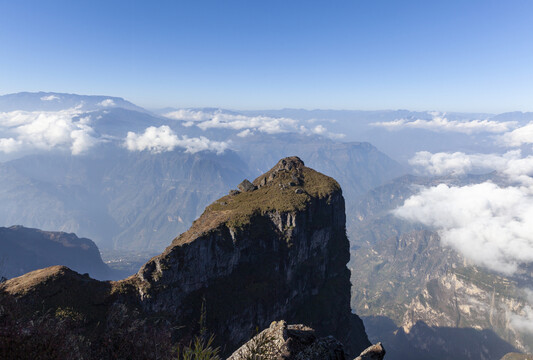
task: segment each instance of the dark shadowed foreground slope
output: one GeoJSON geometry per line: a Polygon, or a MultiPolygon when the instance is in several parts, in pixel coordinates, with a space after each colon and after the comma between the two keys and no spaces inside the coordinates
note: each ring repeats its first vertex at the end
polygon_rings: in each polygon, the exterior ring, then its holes
{"type": "Polygon", "coordinates": [[[345,230],[345,208],[341,189],[336,181],[305,166],[298,157],[282,159],[274,168],[259,177],[252,184],[243,184],[240,191],[234,191],[210,205],[188,231],[177,237],[165,251],[145,264],[136,275],[118,282],[100,282],[78,275],[62,266],[36,271],[8,281],[0,286],[0,290],[14,297],[29,310],[45,307],[53,310],[64,306],[84,319],[84,326],[91,331],[93,338],[106,333],[106,325],[115,317],[119,308],[143,318],[158,319],[169,324],[176,339],[189,339],[197,329],[198,320],[203,312],[207,329],[215,334],[217,343],[229,354],[253,335],[256,328],[265,329],[272,321],[284,319],[291,323],[302,323],[313,327],[319,336],[332,335],[343,342],[347,351],[357,355],[369,345],[361,320],[350,311],[350,275],[346,265],[349,259],[349,245],[345,230]]]}

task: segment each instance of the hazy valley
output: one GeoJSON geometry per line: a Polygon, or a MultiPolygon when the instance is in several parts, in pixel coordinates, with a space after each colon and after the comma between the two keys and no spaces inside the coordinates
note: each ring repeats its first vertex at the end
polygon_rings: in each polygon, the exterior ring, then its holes
{"type": "Polygon", "coordinates": [[[3,275],[9,279],[47,266],[62,265],[100,280],[121,280],[117,282],[97,282],[60,267],[10,280],[3,288],[31,310],[42,296],[52,310],[68,307],[83,319],[82,329],[91,329],[123,306],[132,322],[140,314],[172,314],[170,324],[187,324],[185,330],[171,336],[192,339],[203,300],[207,305],[207,328],[216,335],[215,343],[228,356],[253,335],[254,328],[267,329],[272,321],[286,320],[270,329],[285,341],[302,341],[305,331],[291,324],[303,324],[317,331],[317,344],[323,344],[321,336],[334,335],[349,356],[360,354],[371,343],[383,342],[388,359],[499,359],[509,352],[533,353],[532,305],[533,271],[528,227],[530,223],[531,150],[519,131],[528,130],[533,117],[532,113],[483,114],[394,111],[307,111],[303,110],[233,111],[218,109],[170,109],[148,111],[122,99],[54,93],[25,93],[0,96],[0,227],[0,253],[3,275]],[[320,190],[330,181],[321,178],[318,188],[308,187],[302,164],[280,165],[277,160],[297,155],[307,166],[338,181],[341,189],[320,190]],[[516,233],[521,252],[502,250],[496,230],[516,233]],[[95,296],[70,304],[70,286],[80,292],[86,282],[95,296]],[[469,199],[461,190],[487,188],[499,197],[469,199]],[[461,246],[476,233],[484,236],[482,245],[491,251],[479,254],[477,245],[461,246]],[[485,233],[478,228],[470,229],[469,216],[495,226],[485,233]],[[244,179],[255,179],[253,191],[231,192],[244,179]],[[49,298],[45,284],[65,290],[49,298]],[[254,197],[272,188],[283,194],[271,193],[257,202],[254,197]],[[352,344],[346,333],[358,339],[352,344]],[[452,210],[463,210],[456,218],[452,210]]]}

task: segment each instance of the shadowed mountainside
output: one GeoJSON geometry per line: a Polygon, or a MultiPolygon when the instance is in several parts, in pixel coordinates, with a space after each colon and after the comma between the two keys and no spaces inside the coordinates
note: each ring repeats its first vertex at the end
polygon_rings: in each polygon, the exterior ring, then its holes
{"type": "Polygon", "coordinates": [[[0,258],[1,262],[0,275],[10,278],[15,277],[34,270],[55,265],[65,265],[80,273],[89,273],[92,278],[104,280],[111,278],[111,271],[102,260],[98,249],[92,240],[84,238],[79,238],[75,235],[62,232],[50,232],[27,228],[20,226],[13,226],[8,228],[0,227],[0,258]]]}

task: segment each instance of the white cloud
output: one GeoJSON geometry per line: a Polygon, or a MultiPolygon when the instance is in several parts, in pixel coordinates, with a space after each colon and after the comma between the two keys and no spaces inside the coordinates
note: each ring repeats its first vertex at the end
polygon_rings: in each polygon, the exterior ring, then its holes
{"type": "MultiPolygon", "coordinates": [[[[533,308],[531,305],[527,305],[522,309],[521,314],[514,313],[510,315],[510,324],[517,330],[526,332],[533,333],[533,308]]],[[[531,295],[529,298],[529,303],[533,305],[533,298],[531,295]]],[[[531,293],[531,290],[525,290],[528,291],[531,293]]]]}
{"type": "Polygon", "coordinates": [[[114,101],[111,99],[106,99],[97,104],[103,107],[109,107],[114,106],[116,105],[114,101]]]}
{"type": "Polygon", "coordinates": [[[13,138],[0,138],[0,152],[9,153],[18,151],[21,147],[22,146],[22,142],[13,138]]]}
{"type": "Polygon", "coordinates": [[[68,109],[63,111],[50,112],[36,111],[32,112],[24,111],[16,111],[0,113],[0,129],[12,135],[9,139],[3,139],[0,151],[5,152],[11,152],[26,149],[38,149],[49,150],[53,148],[70,148],[74,155],[80,154],[96,144],[98,140],[93,137],[93,130],[88,124],[90,121],[90,117],[78,119],[81,113],[80,109],[68,109]]]}
{"type": "Polygon", "coordinates": [[[59,100],[60,98],[58,96],[54,95],[47,95],[49,96],[44,96],[40,98],[43,101],[50,101],[59,100]]]}
{"type": "Polygon", "coordinates": [[[417,152],[414,157],[409,160],[410,164],[416,167],[418,172],[433,175],[462,175],[466,173],[496,171],[501,175],[505,176],[511,183],[518,183],[527,186],[533,186],[533,156],[522,157],[520,150],[513,150],[502,155],[498,154],[466,154],[461,152],[449,153],[444,152],[440,153],[432,153],[425,151],[417,152]]]}
{"type": "Polygon", "coordinates": [[[446,153],[448,152],[432,153],[426,151],[416,152],[414,157],[409,160],[410,164],[418,168],[417,170],[434,175],[454,174],[459,175],[474,171],[484,171],[491,170],[504,171],[509,167],[511,163],[522,159],[520,151],[510,151],[502,155],[498,154],[467,154],[462,152],[446,153]]]}
{"type": "Polygon", "coordinates": [[[191,121],[205,121],[210,119],[213,115],[213,113],[198,111],[187,109],[181,109],[174,111],[162,115],[168,118],[176,120],[191,121]]]}
{"type": "Polygon", "coordinates": [[[133,132],[128,132],[125,142],[126,148],[131,151],[141,151],[148,150],[154,153],[159,153],[167,151],[173,151],[176,147],[185,148],[186,152],[193,153],[205,150],[215,151],[220,154],[225,151],[229,144],[226,142],[221,142],[213,141],[205,137],[191,138],[184,136],[179,138],[168,126],[164,125],[159,127],[148,127],[143,134],[137,134],[133,132]]]}
{"type": "Polygon", "coordinates": [[[246,129],[242,131],[237,134],[237,136],[241,137],[243,138],[254,134],[253,133],[250,129],[246,129]]]}
{"type": "Polygon", "coordinates": [[[449,120],[443,115],[436,113],[432,113],[433,119],[431,120],[425,120],[421,119],[413,120],[401,119],[385,122],[379,122],[371,123],[372,126],[383,127],[389,130],[400,130],[406,128],[422,129],[439,132],[456,132],[468,134],[485,132],[494,133],[503,133],[515,127],[517,123],[514,121],[502,122],[487,120],[471,120],[463,121],[449,120]]]}
{"type": "Polygon", "coordinates": [[[290,118],[276,118],[265,116],[249,116],[237,114],[226,113],[219,110],[212,112],[197,111],[186,109],[181,109],[163,115],[171,119],[187,121],[189,126],[194,122],[197,126],[203,130],[211,128],[221,128],[237,130],[241,131],[247,129],[273,134],[297,130],[298,121],[290,118]]]}
{"type": "Polygon", "coordinates": [[[533,262],[533,193],[532,188],[524,186],[501,187],[490,182],[458,187],[451,187],[444,184],[421,190],[419,194],[412,196],[399,208],[393,211],[395,215],[406,220],[419,222],[438,230],[444,245],[450,246],[477,264],[505,274],[515,273],[519,264],[533,262]]]}
{"type": "Polygon", "coordinates": [[[70,134],[72,141],[72,143],[70,148],[73,155],[78,155],[83,153],[95,145],[99,140],[92,136],[93,130],[88,126],[84,125],[80,125],[78,130],[73,130],[70,134]]]}
{"type": "Polygon", "coordinates": [[[443,184],[433,187],[422,189],[419,193],[406,200],[404,204],[392,212],[397,216],[407,220],[419,222],[436,229],[440,232],[443,243],[450,246],[476,263],[497,271],[507,274],[513,273],[519,264],[533,262],[533,185],[533,156],[522,157],[519,149],[502,155],[494,154],[437,153],[419,152],[409,161],[413,165],[423,168],[425,172],[434,175],[454,174],[459,175],[478,170],[496,170],[508,186],[499,186],[491,182],[465,186],[448,186],[443,184]]]}
{"type": "Polygon", "coordinates": [[[316,125],[318,126],[314,127],[312,131],[313,133],[321,135],[326,133],[327,131],[327,130],[324,126],[320,125],[316,125]]]}
{"type": "Polygon", "coordinates": [[[340,139],[346,136],[343,134],[330,133],[323,125],[316,125],[310,130],[304,126],[300,125],[299,121],[291,118],[263,116],[250,116],[225,112],[219,110],[208,112],[186,109],[182,109],[164,114],[164,116],[171,119],[185,121],[184,126],[190,126],[195,125],[203,130],[214,128],[235,130],[239,132],[238,136],[244,137],[249,135],[256,131],[270,134],[274,134],[290,132],[296,132],[309,135],[316,134],[328,137],[334,139],[340,139]]]}
{"type": "Polygon", "coordinates": [[[251,117],[243,115],[239,115],[219,113],[215,113],[213,117],[209,120],[203,121],[198,123],[197,126],[203,130],[211,128],[221,128],[237,130],[242,130],[246,129],[255,130],[269,134],[274,134],[292,131],[296,130],[299,121],[288,118],[274,118],[266,116],[257,116],[251,117]]]}
{"type": "Polygon", "coordinates": [[[531,123],[504,134],[498,137],[497,141],[500,145],[512,147],[518,147],[524,144],[533,144],[533,121],[531,123]]]}

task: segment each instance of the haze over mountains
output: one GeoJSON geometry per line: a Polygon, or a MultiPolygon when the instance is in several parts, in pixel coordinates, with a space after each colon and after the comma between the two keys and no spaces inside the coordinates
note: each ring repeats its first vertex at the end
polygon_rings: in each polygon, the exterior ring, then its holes
{"type": "Polygon", "coordinates": [[[24,94],[10,95],[1,101],[1,149],[7,158],[1,165],[2,218],[5,225],[20,224],[33,227],[71,232],[91,238],[103,249],[127,249],[159,251],[165,247],[167,239],[185,230],[209,202],[230,190],[230,186],[247,177],[258,175],[281,157],[298,152],[312,165],[336,176],[342,183],[351,184],[346,191],[355,197],[401,173],[401,167],[368,143],[339,143],[296,125],[296,120],[265,117],[255,118],[227,113],[225,121],[213,120],[214,127],[191,126],[187,123],[131,109],[136,107],[122,99],[49,93],[24,94]],[[250,131],[243,137],[242,131],[250,131]]]}
{"type": "MultiPolygon", "coordinates": [[[[440,332],[443,327],[473,329],[472,343],[484,346],[501,338],[501,349],[532,351],[533,302],[528,295],[533,286],[531,268],[533,261],[533,113],[484,114],[417,112],[402,110],[368,111],[312,110],[289,109],[256,111],[234,111],[210,108],[188,109],[171,108],[148,111],[121,98],[53,93],[18,93],[0,97],[0,226],[20,225],[47,230],[71,232],[92,239],[104,254],[130,251],[145,254],[147,258],[168,246],[168,240],[187,230],[208,204],[225,194],[244,178],[255,178],[285,156],[298,155],[309,166],[338,180],[346,199],[348,234],[352,248],[352,305],[358,314],[369,316],[367,326],[378,341],[387,338],[394,345],[388,356],[398,359],[417,348],[421,359],[429,355],[419,348],[425,343],[445,343],[436,359],[455,355],[472,345],[448,346],[459,333],[440,332]],[[393,326],[375,320],[377,314],[392,319],[393,326]],[[397,336],[400,327],[410,341],[397,336]],[[418,319],[433,328],[417,324],[418,319]],[[488,336],[482,330],[495,331],[488,336]]],[[[499,358],[501,354],[488,346],[483,358],[499,358]]],[[[480,355],[472,352],[468,359],[480,355]]]]}

